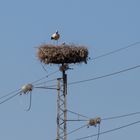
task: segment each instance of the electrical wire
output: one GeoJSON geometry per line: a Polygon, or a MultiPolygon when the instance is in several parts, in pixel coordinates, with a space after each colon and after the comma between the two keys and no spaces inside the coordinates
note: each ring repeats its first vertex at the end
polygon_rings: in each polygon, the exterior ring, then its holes
{"type": "MultiPolygon", "coordinates": [[[[133,43],[124,47],[122,47],[118,49],[108,52],[93,58],[89,59],[90,60],[95,60],[109,55],[119,52],[128,48],[133,47],[139,44],[140,44],[140,42],[136,42],[134,43],[133,43]]],[[[46,78],[47,78],[52,75],[60,71],[58,70],[56,71],[55,71],[49,74],[44,77],[41,78],[37,80],[32,82],[33,83],[31,84],[36,83],[46,78]]],[[[73,65],[72,64],[72,66],[73,66],[73,65]]]]}
{"type": "MultiPolygon", "coordinates": [[[[83,125],[80,127],[69,132],[65,135],[65,136],[75,133],[75,132],[80,130],[86,127],[88,127],[88,125],[86,124],[84,125],[83,125]]],[[[99,140],[100,130],[100,124],[98,124],[98,131],[97,140],[99,140]]]]}
{"type": "Polygon", "coordinates": [[[58,79],[56,78],[51,80],[45,81],[40,83],[34,84],[36,86],[48,83],[54,81],[56,81],[58,79]]]}
{"type": "MultiPolygon", "coordinates": [[[[101,120],[103,121],[117,119],[131,116],[138,115],[140,114],[140,112],[132,112],[134,113],[130,113],[122,115],[115,116],[103,118],[101,120]]],[[[75,119],[71,120],[66,120],[69,121],[89,121],[89,119],[84,119],[86,120],[82,119],[75,119]]],[[[76,114],[78,114],[77,112],[76,114]]]]}
{"type": "MultiPolygon", "coordinates": [[[[133,70],[139,68],[140,68],[140,65],[136,65],[136,66],[131,67],[118,71],[104,75],[95,77],[88,79],[77,81],[71,82],[67,84],[69,85],[73,85],[86,82],[93,81],[104,78],[109,77],[115,75],[121,74],[122,73],[127,72],[131,70],[133,70]]],[[[52,85],[53,87],[57,85],[52,85]]]]}
{"type": "MultiPolygon", "coordinates": [[[[40,63],[44,71],[47,73],[47,70],[46,69],[40,61],[40,63]]],[[[45,52],[41,49],[43,48],[37,48],[40,50],[45,54],[45,52]]]]}
{"type": "MultiPolygon", "coordinates": [[[[119,126],[121,127],[116,127],[116,128],[105,131],[103,131],[99,133],[100,135],[104,134],[115,131],[128,127],[133,125],[138,124],[140,123],[140,121],[136,121],[125,125],[119,126]]],[[[95,134],[91,135],[83,137],[76,139],[74,140],[80,140],[89,138],[93,137],[98,136],[98,134],[95,134]]]]}
{"type": "MultiPolygon", "coordinates": [[[[119,52],[128,48],[133,47],[139,44],[140,44],[140,42],[136,42],[131,44],[130,44],[124,47],[122,47],[118,49],[108,52],[93,58],[89,59],[90,60],[95,60],[109,55],[119,52]]],[[[60,71],[58,70],[56,71],[55,71],[49,74],[44,77],[41,78],[37,80],[32,82],[32,83],[36,83],[46,78],[48,78],[48,76],[52,75],[60,71]]],[[[73,66],[73,65],[72,64],[72,66],[73,66]]]]}
{"type": "Polygon", "coordinates": [[[108,120],[117,119],[125,117],[127,117],[140,114],[140,112],[135,112],[131,113],[122,115],[116,116],[105,118],[101,119],[104,120],[108,120]]]}
{"type": "MultiPolygon", "coordinates": [[[[127,117],[140,114],[140,112],[132,112],[134,113],[130,113],[122,115],[110,117],[101,119],[102,121],[107,120],[118,119],[123,117],[127,117]]],[[[102,134],[106,133],[107,132],[108,134],[108,131],[102,132],[100,134],[100,123],[98,126],[98,133],[94,135],[95,136],[97,136],[97,140],[99,140],[99,135],[102,134]]],[[[87,124],[82,126],[66,134],[69,135],[85,127],[86,126],[87,126],[87,124]]],[[[68,110],[70,113],[80,116],[88,118],[90,118],[84,115],[82,115],[78,113],[68,110]]],[[[69,121],[89,121],[89,119],[87,120],[81,120],[77,119],[79,120],[66,120],[69,121]]],[[[127,127],[127,126],[135,124],[135,122],[124,126],[121,126],[121,128],[127,127]]],[[[118,130],[120,127],[113,129],[110,130],[113,131],[118,130]]],[[[92,135],[91,135],[87,138],[92,137],[94,136],[92,135]]]]}
{"type": "Polygon", "coordinates": [[[30,94],[29,98],[29,107],[25,110],[28,111],[31,109],[32,103],[32,91],[28,93],[30,94]]]}
{"type": "Polygon", "coordinates": [[[52,75],[57,73],[58,72],[60,71],[58,70],[56,71],[55,71],[39,79],[32,82],[30,83],[32,84],[36,83],[47,78],[52,75]]]}
{"type": "Polygon", "coordinates": [[[69,83],[67,84],[70,85],[79,84],[80,83],[92,81],[104,78],[108,77],[122,73],[132,70],[138,68],[140,68],[140,65],[136,65],[136,66],[125,69],[115,72],[108,74],[96,77],[84,80],[77,81],[69,83]]]}
{"type": "Polygon", "coordinates": [[[8,101],[21,93],[21,92],[22,91],[18,92],[15,94],[2,101],[1,100],[0,104],[2,104],[8,101]]]}
{"type": "MultiPolygon", "coordinates": [[[[140,67],[140,65],[126,69],[120,71],[105,75],[97,77],[90,79],[79,81],[73,82],[68,84],[70,85],[79,83],[83,82],[92,81],[90,80],[95,80],[103,78],[114,75],[124,72],[140,67]]],[[[129,48],[138,44],[140,44],[140,42],[136,42],[136,43],[131,44],[125,47],[112,51],[101,55],[93,58],[94,59],[90,59],[90,60],[94,60],[110,55],[114,53],[116,53],[125,49],[129,48]]],[[[104,118],[104,120],[114,119],[116,118],[125,117],[129,115],[133,115],[131,114],[127,114],[127,115],[112,117],[108,118],[104,118]]],[[[68,135],[77,131],[83,128],[84,126],[85,128],[85,125],[81,127],[72,131],[67,134],[68,135]]],[[[100,132],[100,125],[98,128],[98,134],[95,134],[98,136],[97,139],[98,140],[99,140],[99,136],[101,134],[105,133],[105,132],[101,132],[100,134],[99,130],[100,132]]],[[[87,116],[85,117],[85,116],[78,113],[72,112],[74,111],[68,111],[70,112],[79,116],[80,116],[87,118],[88,118],[87,116]]],[[[114,129],[111,131],[115,130],[120,129],[124,127],[129,126],[133,124],[136,124],[134,123],[128,125],[124,126],[123,126],[119,128],[114,129]]],[[[42,84],[41,82],[39,85],[42,84]]],[[[45,82],[44,82],[42,83],[47,83],[45,82]]],[[[105,131],[107,132],[109,131],[105,131]]]]}
{"type": "MultiPolygon", "coordinates": [[[[133,47],[139,44],[140,44],[140,42],[136,42],[134,43],[121,48],[111,51],[107,53],[105,53],[96,57],[95,57],[92,59],[89,60],[94,60],[107,56],[121,51],[127,49],[131,47],[133,47]]],[[[139,67],[139,65],[128,69],[127,69],[117,72],[109,74],[102,76],[97,77],[90,79],[79,81],[74,82],[70,83],[69,84],[69,85],[76,84],[83,82],[92,81],[90,80],[95,80],[103,78],[117,74],[124,72],[129,70],[134,69],[139,67]]],[[[60,70],[56,70],[58,71],[55,71],[39,79],[32,82],[32,84],[36,83],[40,81],[49,77],[49,76],[54,74],[58,72],[60,70]]],[[[2,99],[16,92],[17,91],[21,90],[19,89],[14,91],[13,91],[1,97],[0,98],[1,99],[2,99]]],[[[48,81],[47,81],[37,84],[38,85],[49,82],[50,81],[52,81],[50,80],[48,81]]]]}
{"type": "Polygon", "coordinates": [[[89,121],[89,118],[88,120],[86,119],[68,119],[65,121],[72,122],[80,122],[85,121],[89,121]]]}
{"type": "Polygon", "coordinates": [[[60,71],[58,70],[55,71],[47,75],[47,77],[48,77],[57,73],[58,72],[60,71]]]}
{"type": "Polygon", "coordinates": [[[75,131],[79,131],[79,130],[84,128],[87,127],[87,124],[85,124],[80,127],[69,132],[65,135],[63,136],[67,136],[71,134],[77,132],[75,131]]]}
{"type": "MultiPolygon", "coordinates": [[[[105,78],[105,77],[113,76],[113,75],[119,74],[123,72],[129,71],[133,69],[135,69],[140,67],[140,65],[135,66],[127,69],[121,70],[122,71],[114,72],[114,73],[111,73],[106,75],[100,76],[99,77],[91,78],[91,79],[81,80],[81,81],[71,82],[71,83],[69,83],[69,85],[78,84],[78,83],[87,82],[89,81],[97,80],[97,79],[105,78]]],[[[111,51],[107,53],[104,53],[105,54],[100,55],[89,60],[95,60],[121,51],[131,47],[132,47],[137,45],[140,44],[140,42],[135,42],[135,43],[129,45],[121,48],[117,49],[113,51],[111,51]]],[[[3,98],[8,97],[8,98],[0,102],[0,104],[6,103],[4,103],[15,97],[16,96],[21,93],[20,89],[11,92],[1,97],[0,97],[0,99],[3,99],[3,98]],[[14,94],[15,92],[17,92],[16,94],[14,94]],[[20,91],[19,93],[18,91],[20,91]],[[14,95],[12,95],[13,93],[14,95]],[[11,97],[10,95],[12,95],[11,97]],[[10,96],[9,98],[8,96],[10,96]]],[[[140,112],[130,113],[131,114],[121,115],[121,116],[114,116],[114,117],[104,118],[102,120],[111,120],[112,119],[122,118],[122,117],[132,116],[132,115],[140,114],[140,112]]],[[[135,122],[127,125],[129,125],[122,126],[118,128],[112,129],[112,130],[105,131],[98,134],[92,135],[92,136],[95,136],[96,135],[97,137],[99,134],[104,134],[104,133],[107,133],[112,131],[114,131],[122,128],[127,127],[131,125],[133,125],[137,123],[140,123],[140,121],[135,122]]],[[[51,73],[37,80],[32,82],[33,85],[33,84],[38,82],[47,78],[50,76],[60,71],[58,70],[51,73]]],[[[75,112],[69,110],[69,112],[71,112],[72,113],[85,118],[88,118],[87,116],[82,115],[78,113],[75,113],[75,112]]],[[[83,128],[83,127],[85,127],[85,125],[68,133],[67,135],[75,132],[75,131],[77,131],[83,128]]],[[[57,79],[49,80],[44,82],[45,82],[39,83],[35,85],[41,85],[41,84],[45,84],[46,83],[57,79]]],[[[31,100],[31,97],[30,97],[30,100],[31,100]]],[[[82,121],[82,120],[79,120],[79,121],[82,121]]],[[[84,120],[84,121],[87,121],[87,120],[84,120]]],[[[35,87],[38,88],[38,87],[35,87]]],[[[46,69],[45,70],[46,71],[46,69]]],[[[31,101],[30,102],[31,103],[31,101]]],[[[44,67],[44,66],[43,67],[44,67]]],[[[51,89],[51,88],[50,89],[51,89]]],[[[91,136],[90,136],[91,137],[91,136]]],[[[82,139],[83,139],[83,138],[82,139]]],[[[80,139],[79,140],[80,140],[80,139]]]]}
{"type": "Polygon", "coordinates": [[[38,87],[33,87],[35,88],[42,89],[46,89],[55,90],[59,90],[57,88],[49,87],[45,87],[42,86],[38,87]]]}
{"type": "Polygon", "coordinates": [[[99,140],[100,132],[100,124],[98,124],[98,134],[97,132],[98,136],[97,134],[97,140],[99,140]]]}
{"type": "Polygon", "coordinates": [[[118,49],[108,52],[93,58],[89,59],[90,60],[94,60],[107,56],[121,51],[127,49],[131,47],[133,47],[139,44],[140,44],[140,42],[137,42],[130,44],[124,47],[122,47],[118,49]]]}
{"type": "Polygon", "coordinates": [[[41,65],[44,71],[47,73],[47,71],[43,64],[40,62],[41,65]]]}
{"type": "Polygon", "coordinates": [[[20,89],[16,90],[15,90],[9,93],[8,93],[5,95],[1,97],[0,96],[0,100],[10,95],[15,93],[16,92],[20,91],[20,89]]]}
{"type": "Polygon", "coordinates": [[[88,119],[90,118],[86,116],[72,111],[71,110],[67,110],[67,112],[69,112],[78,116],[80,116],[84,118],[88,118],[88,119]]]}
{"type": "Polygon", "coordinates": [[[32,82],[30,83],[32,84],[36,83],[49,77],[48,76],[48,75],[45,76],[32,82]]]}
{"type": "MultiPolygon", "coordinates": [[[[126,69],[120,71],[105,75],[89,79],[85,80],[78,81],[69,83],[69,85],[77,84],[80,83],[89,81],[94,80],[100,79],[103,78],[114,75],[124,72],[134,69],[140,67],[140,65],[137,65],[137,66],[126,69]]],[[[92,59],[89,60],[93,60],[97,59],[113,54],[121,51],[126,49],[137,45],[140,44],[140,42],[136,42],[134,43],[121,48],[117,49],[113,51],[111,51],[107,53],[105,53],[96,57],[95,57],[92,59]]],[[[54,74],[58,72],[60,70],[56,70],[58,71],[55,71],[37,80],[32,82],[33,83],[31,84],[36,83],[40,81],[49,77],[49,76],[54,74]]],[[[21,90],[19,89],[14,91],[13,91],[1,97],[0,98],[1,99],[6,97],[16,92],[17,91],[21,90]]],[[[50,80],[48,81],[47,81],[37,84],[38,85],[46,83],[50,81],[52,80],[50,80]]]]}

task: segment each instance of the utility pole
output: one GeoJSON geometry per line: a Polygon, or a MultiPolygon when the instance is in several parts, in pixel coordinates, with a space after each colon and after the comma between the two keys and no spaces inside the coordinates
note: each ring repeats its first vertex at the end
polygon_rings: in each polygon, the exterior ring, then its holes
{"type": "MultiPolygon", "coordinates": [[[[50,44],[44,44],[39,47],[37,55],[40,61],[44,63],[45,64],[55,64],[60,65],[60,70],[62,74],[62,77],[57,79],[58,84],[57,85],[57,90],[58,94],[57,101],[57,133],[56,140],[67,140],[67,76],[66,72],[69,68],[69,64],[73,64],[84,63],[82,62],[87,63],[88,57],[88,50],[86,47],[72,44],[62,44],[58,45],[50,44]]],[[[58,35],[57,32],[56,34],[58,35]]],[[[59,37],[58,38],[59,40],[59,37]]]]}
{"type": "Polygon", "coordinates": [[[62,71],[62,78],[59,78],[57,79],[58,83],[57,88],[58,92],[57,103],[57,136],[56,140],[67,140],[67,73],[66,75],[67,66],[63,64],[62,65],[60,68],[61,73],[62,71]]]}

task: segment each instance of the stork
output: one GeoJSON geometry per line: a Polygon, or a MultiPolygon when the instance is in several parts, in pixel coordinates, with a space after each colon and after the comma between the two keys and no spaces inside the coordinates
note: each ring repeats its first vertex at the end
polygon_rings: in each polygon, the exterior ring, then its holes
{"type": "Polygon", "coordinates": [[[58,45],[58,40],[60,37],[60,33],[59,35],[58,30],[56,30],[56,31],[53,35],[52,33],[51,40],[56,40],[58,45]]]}

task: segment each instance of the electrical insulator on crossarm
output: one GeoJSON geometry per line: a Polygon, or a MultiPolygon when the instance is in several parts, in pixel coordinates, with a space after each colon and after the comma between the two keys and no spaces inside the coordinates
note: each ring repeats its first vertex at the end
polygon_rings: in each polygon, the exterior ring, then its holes
{"type": "Polygon", "coordinates": [[[27,94],[31,95],[28,97],[30,98],[29,102],[30,100],[29,107],[25,110],[28,111],[31,109],[32,99],[32,95],[33,85],[31,84],[25,84],[27,85],[23,85],[21,88],[21,92],[22,91],[20,95],[21,95],[25,94],[23,95],[27,94]]]}
{"type": "Polygon", "coordinates": [[[96,128],[97,124],[100,124],[101,122],[101,118],[99,117],[96,118],[90,119],[88,123],[88,127],[91,126],[95,126],[96,128]]]}
{"type": "Polygon", "coordinates": [[[32,91],[33,89],[33,85],[31,84],[27,84],[25,85],[24,85],[21,87],[21,91],[25,94],[26,94],[32,91]]]}

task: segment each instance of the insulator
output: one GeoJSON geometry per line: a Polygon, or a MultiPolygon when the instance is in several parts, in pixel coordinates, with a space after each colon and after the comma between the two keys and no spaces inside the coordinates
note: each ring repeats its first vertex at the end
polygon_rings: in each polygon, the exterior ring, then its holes
{"type": "Polygon", "coordinates": [[[89,126],[96,126],[96,125],[101,123],[101,118],[99,117],[91,119],[90,119],[88,123],[89,126]]]}
{"type": "Polygon", "coordinates": [[[70,67],[66,64],[65,64],[61,66],[60,66],[59,70],[62,72],[68,70],[69,68],[70,67]]]}
{"type": "Polygon", "coordinates": [[[33,90],[33,85],[31,84],[25,84],[27,85],[23,85],[21,88],[22,91],[25,95],[28,91],[29,92],[33,90]]]}

